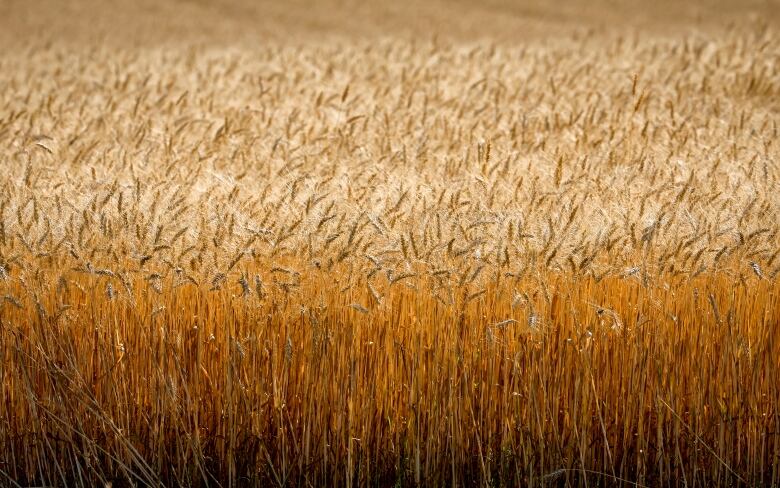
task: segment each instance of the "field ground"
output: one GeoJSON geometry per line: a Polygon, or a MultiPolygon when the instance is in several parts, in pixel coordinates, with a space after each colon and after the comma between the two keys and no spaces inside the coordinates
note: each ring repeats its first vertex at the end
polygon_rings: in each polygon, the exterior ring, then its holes
{"type": "Polygon", "coordinates": [[[0,454],[0,485],[113,486],[412,486],[780,486],[780,67],[780,5],[777,1],[645,2],[425,2],[236,2],[221,0],[101,2],[0,2],[0,454]]]}

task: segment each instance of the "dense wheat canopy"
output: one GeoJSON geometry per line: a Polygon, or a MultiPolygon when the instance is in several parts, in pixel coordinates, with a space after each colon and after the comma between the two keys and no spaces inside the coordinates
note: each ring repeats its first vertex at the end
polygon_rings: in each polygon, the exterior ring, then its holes
{"type": "Polygon", "coordinates": [[[557,14],[545,5],[478,7],[459,2],[413,8],[298,4],[285,7],[212,2],[108,7],[75,2],[47,5],[10,2],[0,63],[0,276],[0,467],[3,483],[71,485],[453,485],[538,486],[779,485],[780,481],[780,190],[780,36],[772,3],[749,5],[760,19],[727,4],[648,11],[637,5],[563,4],[557,14]]]}

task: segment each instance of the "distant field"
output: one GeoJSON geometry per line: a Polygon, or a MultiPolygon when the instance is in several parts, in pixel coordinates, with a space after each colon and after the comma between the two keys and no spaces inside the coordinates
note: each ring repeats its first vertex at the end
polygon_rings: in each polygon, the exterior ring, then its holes
{"type": "Polygon", "coordinates": [[[115,486],[780,486],[780,35],[777,2],[669,3],[652,10],[631,2],[491,4],[463,2],[380,5],[346,2],[277,4],[203,1],[97,5],[76,1],[0,4],[0,276],[0,485],[115,486]]]}

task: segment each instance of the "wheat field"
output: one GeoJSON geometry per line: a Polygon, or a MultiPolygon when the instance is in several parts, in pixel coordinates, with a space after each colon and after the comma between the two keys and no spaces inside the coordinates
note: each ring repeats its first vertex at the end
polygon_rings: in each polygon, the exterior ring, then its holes
{"type": "Polygon", "coordinates": [[[662,2],[653,10],[638,3],[581,2],[401,3],[188,1],[158,3],[13,2],[0,5],[0,322],[0,486],[780,486],[780,6],[775,2],[662,2]]]}

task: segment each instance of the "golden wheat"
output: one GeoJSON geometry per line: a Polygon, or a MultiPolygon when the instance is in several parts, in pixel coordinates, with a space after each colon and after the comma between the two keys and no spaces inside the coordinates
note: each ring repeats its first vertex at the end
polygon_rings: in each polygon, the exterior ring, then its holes
{"type": "Polygon", "coordinates": [[[5,170],[0,179],[0,471],[6,484],[99,485],[508,485],[780,485],[780,232],[778,124],[780,120],[780,37],[773,26],[755,23],[683,36],[636,38],[590,32],[526,43],[405,39],[215,47],[183,43],[130,49],[30,44],[0,56],[0,153],[5,170]]]}

